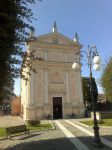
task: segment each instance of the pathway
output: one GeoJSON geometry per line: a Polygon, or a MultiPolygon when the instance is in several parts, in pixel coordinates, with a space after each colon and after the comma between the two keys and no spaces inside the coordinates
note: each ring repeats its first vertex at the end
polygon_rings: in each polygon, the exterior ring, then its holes
{"type": "MultiPolygon", "coordinates": [[[[22,136],[18,136],[14,137],[11,141],[9,140],[1,140],[0,143],[0,150],[25,150],[23,149],[32,150],[56,150],[100,150],[98,149],[105,150],[112,150],[112,143],[111,145],[112,139],[112,128],[101,128],[100,130],[101,140],[107,144],[103,147],[99,148],[95,146],[94,142],[93,133],[93,129],[88,127],[84,126],[78,122],[80,120],[76,119],[70,119],[66,120],[56,120],[51,122],[56,126],[56,130],[49,130],[43,131],[31,132],[30,136],[25,136],[27,135],[22,136]]],[[[19,123],[20,124],[24,123],[24,121],[20,119],[15,117],[15,120],[13,117],[13,119],[9,117],[10,121],[12,121],[11,124],[15,125],[19,123]]],[[[2,120],[3,122],[3,118],[0,118],[0,122],[2,120]]],[[[6,122],[4,123],[8,123],[7,127],[9,124],[6,119],[6,122]]],[[[2,121],[2,125],[1,126],[5,125],[2,121]]]]}

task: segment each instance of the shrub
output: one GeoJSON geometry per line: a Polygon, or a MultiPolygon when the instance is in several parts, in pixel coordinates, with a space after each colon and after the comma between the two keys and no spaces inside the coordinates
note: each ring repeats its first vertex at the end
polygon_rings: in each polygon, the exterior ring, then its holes
{"type": "Polygon", "coordinates": [[[40,124],[40,120],[28,120],[27,123],[32,126],[36,126],[36,125],[40,124]]]}

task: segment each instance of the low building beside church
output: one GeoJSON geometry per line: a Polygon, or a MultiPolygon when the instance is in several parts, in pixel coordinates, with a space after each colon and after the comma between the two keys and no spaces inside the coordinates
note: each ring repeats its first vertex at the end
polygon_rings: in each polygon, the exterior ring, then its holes
{"type": "Polygon", "coordinates": [[[84,115],[84,109],[82,89],[81,75],[81,71],[75,71],[72,69],[72,65],[74,61],[74,54],[79,51],[82,47],[82,45],[78,42],[78,38],[76,36],[76,40],[73,40],[63,35],[57,31],[56,23],[54,23],[52,32],[47,34],[35,37],[34,37],[33,33],[32,33],[30,38],[26,41],[27,47],[27,51],[30,52],[34,50],[35,50],[34,57],[35,58],[30,61],[32,62],[32,66],[36,71],[36,73],[32,72],[28,82],[26,84],[25,80],[21,79],[21,103],[22,113],[24,120],[37,119],[43,119],[50,118],[54,119],[61,118],[68,118],[68,117],[73,115],[74,116],[79,117],[84,115]],[[42,60],[36,59],[40,57],[42,60]]]}

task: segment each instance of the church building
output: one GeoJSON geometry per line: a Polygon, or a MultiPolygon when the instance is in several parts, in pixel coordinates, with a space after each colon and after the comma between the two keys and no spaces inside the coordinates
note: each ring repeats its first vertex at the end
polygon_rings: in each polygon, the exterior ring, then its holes
{"type": "Polygon", "coordinates": [[[32,68],[35,69],[36,73],[35,74],[32,70],[27,83],[27,85],[25,80],[21,79],[21,105],[22,115],[24,119],[24,120],[47,119],[53,119],[75,117],[80,117],[84,116],[84,109],[82,87],[81,75],[81,71],[79,70],[75,71],[72,69],[72,65],[74,62],[74,56],[82,47],[83,46],[79,43],[77,35],[74,40],[73,40],[65,36],[57,31],[57,29],[56,23],[55,21],[52,30],[52,32],[47,34],[41,35],[36,37],[32,31],[31,36],[26,43],[28,52],[35,51],[34,54],[34,59],[31,59],[32,64],[32,68]],[[37,58],[41,58],[42,59],[37,59],[37,58]]]}

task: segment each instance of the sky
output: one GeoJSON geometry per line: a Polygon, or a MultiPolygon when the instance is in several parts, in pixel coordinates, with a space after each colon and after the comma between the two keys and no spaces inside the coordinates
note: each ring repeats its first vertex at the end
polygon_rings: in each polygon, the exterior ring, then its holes
{"type": "MultiPolygon", "coordinates": [[[[36,19],[32,21],[32,25],[35,29],[35,35],[38,36],[44,34],[46,34],[52,32],[52,26],[55,19],[57,25],[58,31],[59,32],[64,35],[72,39],[75,37],[75,33],[77,32],[79,39],[80,42],[83,46],[82,50],[83,50],[87,51],[87,47],[88,45],[93,46],[91,45],[96,45],[100,58],[101,56],[102,64],[104,64],[106,59],[110,56],[112,56],[112,4],[112,0],[43,0],[40,2],[38,2],[34,5],[29,5],[29,6],[32,10],[36,19]]],[[[15,94],[19,95],[20,93],[20,81],[18,78],[15,82],[14,90],[15,94]]],[[[89,76],[89,69],[88,69],[86,64],[84,62],[81,71],[82,69],[82,76],[89,76]]],[[[97,81],[100,77],[102,71],[97,72],[93,70],[93,75],[96,79],[97,81]]],[[[98,89],[100,94],[102,91],[101,87],[98,84],[98,89]]]]}

